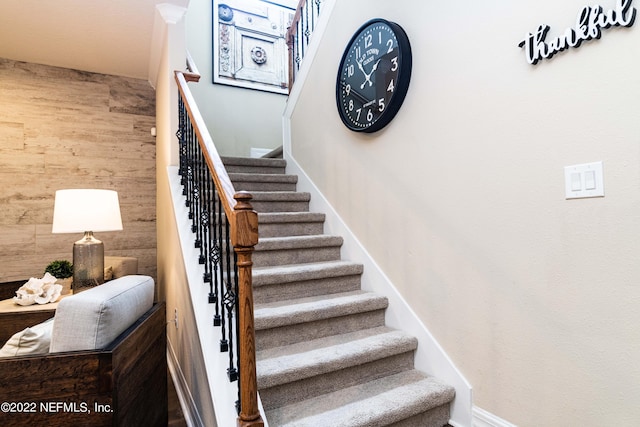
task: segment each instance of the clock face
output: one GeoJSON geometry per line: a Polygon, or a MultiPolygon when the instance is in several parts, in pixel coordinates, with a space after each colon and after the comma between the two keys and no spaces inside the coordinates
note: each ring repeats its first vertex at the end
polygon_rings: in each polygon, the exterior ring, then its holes
{"type": "Polygon", "coordinates": [[[339,114],[343,122],[349,129],[359,132],[374,132],[380,130],[390,122],[399,110],[408,89],[411,74],[412,60],[410,44],[405,32],[398,24],[381,19],[374,19],[366,23],[355,33],[343,55],[338,72],[336,90],[336,98],[339,114]]]}

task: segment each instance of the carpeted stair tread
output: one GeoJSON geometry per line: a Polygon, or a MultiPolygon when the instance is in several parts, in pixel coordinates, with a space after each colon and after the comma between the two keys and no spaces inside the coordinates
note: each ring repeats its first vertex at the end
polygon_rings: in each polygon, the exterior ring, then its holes
{"type": "Polygon", "coordinates": [[[340,236],[320,235],[302,235],[298,236],[274,237],[260,238],[253,254],[253,262],[256,267],[260,267],[276,265],[287,265],[299,263],[306,263],[340,260],[340,250],[343,240],[340,236]]]}
{"type": "Polygon", "coordinates": [[[229,173],[229,176],[237,192],[238,191],[247,191],[253,194],[253,193],[265,191],[280,191],[295,192],[298,178],[297,175],[275,174],[245,173],[229,173]]]}
{"type": "Polygon", "coordinates": [[[325,214],[321,213],[305,212],[264,212],[262,213],[258,213],[258,220],[260,225],[265,224],[287,223],[310,222],[325,222],[325,214]]]}
{"type": "Polygon", "coordinates": [[[324,233],[324,228],[325,214],[306,212],[273,212],[271,213],[259,213],[258,218],[260,234],[261,237],[278,237],[304,235],[315,235],[324,233]]]}
{"type": "Polygon", "coordinates": [[[307,263],[285,264],[266,267],[254,267],[253,272],[253,278],[254,300],[256,304],[288,300],[312,296],[324,295],[361,290],[361,277],[363,270],[362,264],[339,260],[320,262],[314,259],[307,263]]]}
{"type": "MultiPolygon", "coordinates": [[[[410,370],[340,390],[310,399],[273,409],[267,412],[269,422],[280,427],[309,427],[326,426],[359,427],[386,426],[446,404],[454,398],[454,389],[435,378],[426,375],[416,370],[410,370]]],[[[433,425],[442,426],[446,419],[433,425]]]]}
{"type": "Polygon", "coordinates": [[[274,158],[262,158],[240,157],[224,156],[220,158],[225,166],[258,166],[263,167],[265,166],[277,168],[286,168],[286,160],[282,159],[274,158]]]}
{"type": "Polygon", "coordinates": [[[249,182],[254,182],[256,181],[274,183],[297,183],[298,179],[298,175],[274,174],[248,173],[228,173],[229,176],[232,182],[236,183],[249,182]]]}
{"type": "Polygon", "coordinates": [[[417,348],[417,339],[401,331],[391,329],[383,326],[344,334],[331,336],[284,346],[272,348],[257,352],[257,373],[259,389],[272,387],[340,370],[396,355],[413,351],[417,348]]]}
{"type": "Polygon", "coordinates": [[[283,250],[288,249],[313,248],[331,246],[341,246],[343,242],[343,238],[339,236],[323,235],[313,235],[311,236],[297,236],[275,237],[259,239],[259,243],[255,247],[256,251],[283,250]]]}
{"type": "Polygon", "coordinates": [[[338,277],[346,275],[351,275],[362,274],[363,269],[363,265],[347,261],[338,260],[334,261],[301,264],[297,264],[265,267],[257,267],[253,269],[253,287],[274,284],[280,284],[288,282],[295,282],[333,277],[338,277]]]}
{"type": "Polygon", "coordinates": [[[252,193],[253,198],[252,201],[310,201],[310,193],[306,192],[273,191],[265,191],[261,192],[255,192],[255,194],[252,193]]]}
{"type": "Polygon", "coordinates": [[[266,329],[273,328],[343,316],[370,311],[385,309],[388,305],[388,299],[370,292],[356,291],[337,294],[317,296],[266,304],[256,305],[254,313],[256,331],[266,329]]]}
{"type": "Polygon", "coordinates": [[[251,203],[255,211],[259,213],[264,212],[309,212],[310,193],[291,191],[251,191],[253,198],[251,203]]]}

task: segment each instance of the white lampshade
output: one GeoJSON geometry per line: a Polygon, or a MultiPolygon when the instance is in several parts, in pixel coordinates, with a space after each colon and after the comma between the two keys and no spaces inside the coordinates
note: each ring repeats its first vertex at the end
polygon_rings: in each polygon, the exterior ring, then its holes
{"type": "Polygon", "coordinates": [[[117,191],[112,190],[92,189],[67,189],[56,191],[54,209],[52,233],[72,233],[90,231],[94,232],[123,230],[117,191]]]}

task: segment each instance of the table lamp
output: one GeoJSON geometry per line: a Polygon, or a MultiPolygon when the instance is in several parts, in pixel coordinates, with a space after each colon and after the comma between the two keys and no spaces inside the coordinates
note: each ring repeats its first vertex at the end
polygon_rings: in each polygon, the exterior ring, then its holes
{"type": "Polygon", "coordinates": [[[84,232],[83,238],[75,242],[73,248],[73,279],[72,288],[75,293],[95,286],[104,283],[104,244],[93,236],[93,232],[123,230],[117,191],[112,190],[90,189],[67,189],[56,191],[54,207],[52,233],[73,233],[84,232]]]}

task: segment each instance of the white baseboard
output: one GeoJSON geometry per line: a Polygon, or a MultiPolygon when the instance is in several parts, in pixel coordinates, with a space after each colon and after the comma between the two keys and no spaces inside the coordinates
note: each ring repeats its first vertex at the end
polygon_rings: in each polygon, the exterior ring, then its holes
{"type": "Polygon", "coordinates": [[[253,158],[260,158],[274,150],[272,149],[274,148],[263,148],[251,147],[250,150],[250,157],[253,158]]]}
{"type": "Polygon", "coordinates": [[[204,427],[204,423],[203,423],[194,401],[191,395],[183,374],[177,361],[171,344],[168,340],[167,345],[167,364],[182,410],[186,423],[188,427],[204,427]]]}
{"type": "Polygon", "coordinates": [[[509,422],[505,420],[478,407],[473,407],[473,427],[517,427],[516,425],[509,422]]]}

